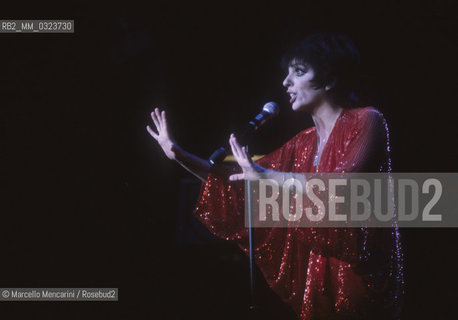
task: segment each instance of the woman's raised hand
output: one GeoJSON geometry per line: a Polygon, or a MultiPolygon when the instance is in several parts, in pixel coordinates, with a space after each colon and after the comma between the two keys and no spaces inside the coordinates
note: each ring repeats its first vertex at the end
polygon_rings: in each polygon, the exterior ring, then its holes
{"type": "Polygon", "coordinates": [[[161,111],[156,107],[152,113],[151,112],[151,117],[153,121],[157,131],[157,133],[153,131],[153,129],[148,125],[146,128],[149,134],[158,142],[165,154],[169,159],[176,160],[176,155],[177,147],[175,143],[168,130],[166,115],[165,111],[161,111]]]}
{"type": "Polygon", "coordinates": [[[257,180],[261,178],[261,173],[266,172],[266,169],[256,164],[251,158],[248,152],[246,147],[242,147],[237,140],[234,134],[230,135],[229,143],[231,147],[234,158],[242,169],[243,172],[239,174],[234,174],[229,177],[229,180],[233,181],[242,180],[257,180]]]}

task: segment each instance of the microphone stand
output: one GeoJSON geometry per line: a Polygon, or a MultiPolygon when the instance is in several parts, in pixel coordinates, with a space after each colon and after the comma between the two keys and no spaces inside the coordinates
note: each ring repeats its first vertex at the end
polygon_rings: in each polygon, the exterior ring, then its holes
{"type": "MultiPolygon", "coordinates": [[[[249,259],[250,285],[250,304],[249,309],[252,314],[252,318],[255,320],[259,319],[259,312],[256,304],[255,287],[255,270],[254,239],[253,222],[251,202],[251,181],[246,179],[245,188],[245,209],[248,220],[249,259]]],[[[277,104],[273,102],[270,102],[263,106],[263,111],[259,114],[251,121],[249,123],[240,137],[244,140],[248,140],[253,133],[257,131],[262,124],[268,119],[278,115],[279,109],[277,104]]],[[[223,161],[227,154],[226,148],[222,147],[218,149],[210,156],[209,161],[210,166],[212,166],[223,161]]]]}
{"type": "MultiPolygon", "coordinates": [[[[259,320],[259,312],[257,304],[256,306],[255,283],[255,271],[254,242],[254,234],[252,225],[253,219],[252,215],[251,198],[251,181],[246,179],[245,184],[245,210],[247,215],[248,223],[249,256],[250,289],[250,304],[249,309],[253,320],[259,320]]],[[[222,147],[214,152],[209,159],[209,162],[212,167],[215,164],[223,161],[227,154],[226,148],[222,147]]],[[[253,130],[253,128],[249,128],[247,131],[253,130]]]]}
{"type": "Polygon", "coordinates": [[[249,308],[252,314],[252,318],[256,320],[259,318],[259,312],[257,304],[256,306],[255,283],[255,275],[254,273],[255,269],[254,263],[255,259],[254,252],[254,231],[252,225],[253,221],[251,201],[251,181],[246,179],[245,184],[245,195],[246,193],[245,202],[245,206],[248,222],[248,229],[249,251],[249,261],[250,283],[250,300],[251,302],[249,308]]]}

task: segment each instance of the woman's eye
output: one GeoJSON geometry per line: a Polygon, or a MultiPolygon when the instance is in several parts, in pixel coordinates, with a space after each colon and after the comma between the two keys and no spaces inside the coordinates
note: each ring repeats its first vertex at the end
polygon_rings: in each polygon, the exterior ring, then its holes
{"type": "Polygon", "coordinates": [[[297,69],[296,67],[295,72],[297,76],[301,76],[305,74],[306,72],[305,70],[298,68],[297,69]]]}

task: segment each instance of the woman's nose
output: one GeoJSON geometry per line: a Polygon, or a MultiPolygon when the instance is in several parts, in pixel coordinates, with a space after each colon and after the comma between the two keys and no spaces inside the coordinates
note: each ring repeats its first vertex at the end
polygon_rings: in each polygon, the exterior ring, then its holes
{"type": "Polygon", "coordinates": [[[282,85],[283,83],[283,86],[287,88],[287,87],[291,86],[291,82],[290,77],[288,74],[285,79],[284,78],[282,85]]]}

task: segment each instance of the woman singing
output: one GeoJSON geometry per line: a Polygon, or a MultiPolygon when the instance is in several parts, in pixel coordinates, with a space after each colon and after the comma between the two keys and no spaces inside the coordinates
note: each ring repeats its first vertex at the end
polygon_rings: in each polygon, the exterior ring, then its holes
{"type": "MultiPolygon", "coordinates": [[[[228,140],[239,167],[238,171],[221,169],[216,166],[211,168],[207,161],[183,150],[171,137],[168,131],[165,112],[157,109],[151,114],[157,133],[148,126],[147,130],[159,144],[168,158],[176,160],[188,170],[199,176],[204,181],[195,211],[196,217],[217,236],[234,241],[246,252],[248,247],[247,230],[244,226],[244,185],[241,180],[263,177],[279,172],[304,173],[327,172],[334,173],[357,172],[390,172],[389,145],[386,121],[381,113],[372,107],[356,108],[357,100],[353,90],[359,62],[359,53],[351,40],[346,36],[327,33],[312,34],[286,53],[282,61],[287,73],[283,83],[294,111],[310,113],[315,125],[299,133],[284,145],[255,162],[250,157],[245,147],[240,145],[233,133],[228,140]]],[[[255,260],[270,287],[286,302],[291,306],[301,320],[318,319],[399,319],[403,290],[403,267],[398,228],[261,228],[256,230],[255,249],[255,260]]]]}

